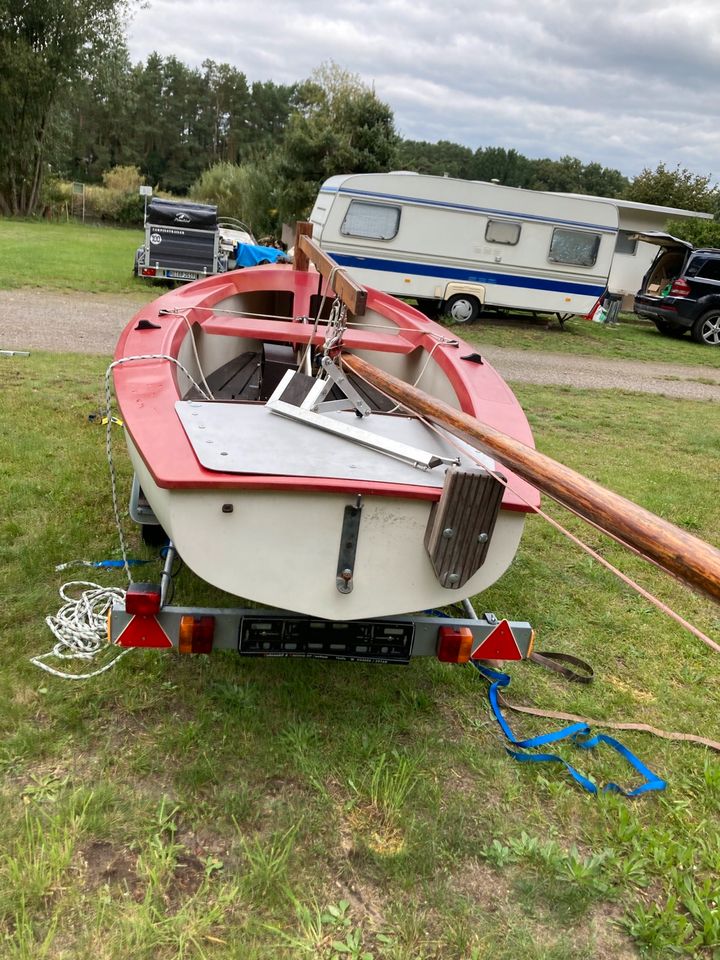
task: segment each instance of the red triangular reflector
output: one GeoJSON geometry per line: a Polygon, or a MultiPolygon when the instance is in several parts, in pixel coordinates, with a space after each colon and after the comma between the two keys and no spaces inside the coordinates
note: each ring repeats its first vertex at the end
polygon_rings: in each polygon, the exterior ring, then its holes
{"type": "Polygon", "coordinates": [[[471,659],[521,660],[522,655],[508,621],[502,620],[471,655],[471,659]]]}
{"type": "Polygon", "coordinates": [[[119,646],[128,647],[163,648],[172,647],[172,642],[154,615],[134,615],[119,635],[116,641],[119,646]]]}

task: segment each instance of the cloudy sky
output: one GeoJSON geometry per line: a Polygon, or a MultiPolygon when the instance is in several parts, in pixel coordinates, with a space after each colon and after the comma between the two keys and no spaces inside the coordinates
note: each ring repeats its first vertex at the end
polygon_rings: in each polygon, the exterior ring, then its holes
{"type": "Polygon", "coordinates": [[[361,77],[393,109],[398,132],[406,138],[434,141],[446,139],[474,148],[495,145],[514,148],[530,157],[569,155],[619,169],[629,177],[663,162],[720,180],[720,4],[715,0],[472,0],[273,0],[264,3],[233,0],[151,0],[135,16],[128,35],[132,60],[143,60],[153,49],[198,67],[205,58],[231,63],[250,79],[289,83],[307,78],[319,64],[330,59],[361,77]]]}

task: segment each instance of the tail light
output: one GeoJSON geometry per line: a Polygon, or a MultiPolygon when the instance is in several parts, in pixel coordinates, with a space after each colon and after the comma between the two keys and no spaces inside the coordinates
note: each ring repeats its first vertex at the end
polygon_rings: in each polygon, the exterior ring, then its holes
{"type": "Polygon", "coordinates": [[[178,649],[180,653],[208,654],[212,651],[215,623],[215,618],[211,616],[201,616],[183,615],[180,620],[178,649]]]}
{"type": "Polygon", "coordinates": [[[142,275],[146,277],[156,277],[156,268],[152,267],[143,267],[142,270],[142,275]]]}
{"type": "Polygon", "coordinates": [[[437,656],[441,662],[456,663],[465,663],[469,661],[472,649],[473,635],[469,627],[440,627],[439,632],[437,656]]]}
{"type": "Polygon", "coordinates": [[[125,608],[128,614],[145,616],[159,614],[161,606],[161,590],[159,585],[150,583],[131,583],[128,588],[125,600],[125,608]]]}
{"type": "Polygon", "coordinates": [[[672,284],[669,295],[675,297],[685,297],[689,295],[691,291],[690,283],[683,278],[677,278],[672,284]]]}

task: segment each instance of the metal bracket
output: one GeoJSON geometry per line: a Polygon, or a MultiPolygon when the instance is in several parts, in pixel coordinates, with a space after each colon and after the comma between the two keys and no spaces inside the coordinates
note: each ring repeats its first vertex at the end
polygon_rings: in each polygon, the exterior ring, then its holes
{"type": "Polygon", "coordinates": [[[365,417],[370,415],[371,409],[350,382],[343,372],[331,358],[325,356],[320,363],[325,377],[316,380],[300,405],[302,409],[309,410],[313,412],[355,409],[358,416],[365,417]],[[336,385],[344,395],[343,399],[326,401],[325,398],[336,385]]]}
{"type": "MultiPolygon", "coordinates": [[[[334,383],[329,379],[314,379],[293,371],[288,371],[267,401],[266,406],[271,412],[322,430],[400,460],[421,469],[428,470],[443,464],[457,465],[461,462],[458,456],[438,455],[326,416],[315,411],[315,407],[337,409],[335,402],[325,404],[319,403],[334,383]]],[[[357,412],[361,412],[360,406],[349,400],[336,402],[344,409],[352,402],[357,412]]],[[[358,395],[359,404],[370,413],[370,409],[358,395]]],[[[342,389],[355,390],[348,382],[342,389]]]]}
{"type": "Polygon", "coordinates": [[[459,457],[436,455],[393,439],[339,421],[285,402],[271,398],[266,405],[271,412],[314,427],[400,460],[418,468],[428,470],[443,464],[454,465],[459,462],[459,457]]]}
{"type": "Polygon", "coordinates": [[[342,370],[328,357],[324,357],[321,362],[323,377],[311,378],[306,375],[298,374],[294,371],[288,371],[268,399],[269,404],[279,400],[296,404],[299,408],[312,412],[354,409],[359,417],[368,417],[372,411],[370,407],[353,386],[342,370]],[[327,401],[323,398],[337,385],[344,395],[343,399],[327,401]],[[291,387],[293,380],[302,382],[296,389],[295,384],[291,387]]]}
{"type": "Polygon", "coordinates": [[[338,591],[342,594],[348,594],[352,592],[354,571],[362,508],[362,496],[358,494],[355,506],[345,506],[336,578],[336,584],[338,591]]]}
{"type": "Polygon", "coordinates": [[[321,362],[323,370],[331,387],[334,382],[344,394],[347,400],[343,401],[330,401],[319,404],[314,408],[318,410],[343,409],[352,405],[360,416],[367,417],[371,412],[371,408],[361,396],[349,380],[338,364],[328,357],[324,357],[321,362]]]}

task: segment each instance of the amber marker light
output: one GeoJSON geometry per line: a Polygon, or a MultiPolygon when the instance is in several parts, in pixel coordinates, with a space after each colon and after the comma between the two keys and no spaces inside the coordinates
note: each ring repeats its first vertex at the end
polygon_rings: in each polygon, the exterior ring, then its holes
{"type": "Polygon", "coordinates": [[[178,649],[181,654],[208,654],[212,651],[215,622],[214,616],[203,616],[183,615],[180,619],[178,649]]]}
{"type": "Polygon", "coordinates": [[[473,640],[473,634],[469,627],[448,627],[439,627],[437,656],[439,661],[450,663],[467,663],[470,658],[473,640]]]}

